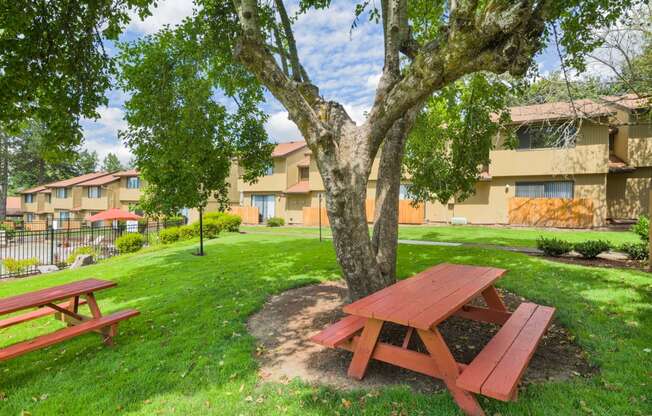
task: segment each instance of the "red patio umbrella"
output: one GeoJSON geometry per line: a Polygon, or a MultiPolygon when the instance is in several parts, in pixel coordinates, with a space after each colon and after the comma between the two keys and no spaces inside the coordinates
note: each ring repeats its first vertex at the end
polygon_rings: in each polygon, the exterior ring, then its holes
{"type": "Polygon", "coordinates": [[[141,219],[142,217],[136,214],[121,210],[116,208],[113,208],[106,211],[101,212],[97,214],[87,217],[86,221],[92,222],[101,221],[124,220],[126,221],[131,220],[136,221],[141,219]]]}

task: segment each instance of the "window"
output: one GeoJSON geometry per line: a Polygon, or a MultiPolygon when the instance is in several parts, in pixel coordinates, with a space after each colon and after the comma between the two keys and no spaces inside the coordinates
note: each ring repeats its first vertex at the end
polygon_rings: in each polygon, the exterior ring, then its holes
{"type": "Polygon", "coordinates": [[[68,196],[68,188],[56,188],[56,198],[61,199],[66,199],[68,196]]]}
{"type": "Polygon", "coordinates": [[[69,211],[60,211],[59,214],[59,219],[62,221],[68,220],[70,219],[70,215],[69,211]]]}
{"type": "Polygon", "coordinates": [[[557,198],[572,199],[574,195],[574,183],[571,181],[551,181],[547,182],[516,182],[516,197],[535,198],[557,198]]]}
{"type": "Polygon", "coordinates": [[[34,214],[32,213],[27,213],[26,216],[26,222],[33,222],[34,220],[34,214]]]}
{"type": "Polygon", "coordinates": [[[545,126],[528,125],[520,127],[517,132],[518,142],[518,149],[523,150],[568,147],[575,146],[577,131],[576,126],[570,125],[543,125],[545,126]]]}
{"type": "Polygon", "coordinates": [[[33,203],[34,201],[34,195],[32,194],[25,194],[24,197],[25,203],[33,203]]]}
{"type": "Polygon", "coordinates": [[[45,199],[47,203],[51,203],[51,193],[47,193],[46,195],[45,193],[45,199]]]}
{"type": "Polygon", "coordinates": [[[307,167],[300,167],[299,169],[299,173],[300,181],[308,181],[309,179],[309,168],[307,167]]]}
{"type": "Polygon", "coordinates": [[[267,168],[265,172],[265,176],[269,176],[273,174],[273,165],[272,165],[268,167],[267,168]]]}
{"type": "Polygon", "coordinates": [[[131,177],[127,178],[127,188],[130,189],[136,189],[140,188],[140,182],[139,177],[131,177]]]}
{"type": "Polygon", "coordinates": [[[92,187],[88,187],[88,198],[95,199],[100,198],[101,196],[101,188],[98,186],[90,186],[92,187]]]}

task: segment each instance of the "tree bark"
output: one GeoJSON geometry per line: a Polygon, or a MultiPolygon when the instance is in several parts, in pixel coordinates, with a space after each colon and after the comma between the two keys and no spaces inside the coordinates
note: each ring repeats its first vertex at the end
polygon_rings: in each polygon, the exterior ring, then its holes
{"type": "Polygon", "coordinates": [[[0,220],[6,219],[7,209],[8,184],[9,162],[9,147],[8,138],[4,132],[0,132],[0,220]]]}

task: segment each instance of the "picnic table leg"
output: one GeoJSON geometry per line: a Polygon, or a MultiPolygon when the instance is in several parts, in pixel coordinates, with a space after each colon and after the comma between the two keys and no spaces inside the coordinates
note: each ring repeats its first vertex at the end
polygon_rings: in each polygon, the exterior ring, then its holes
{"type": "Polygon", "coordinates": [[[442,375],[442,378],[446,385],[454,400],[465,414],[469,416],[486,416],[473,393],[467,391],[457,387],[456,381],[460,373],[459,367],[457,363],[438,330],[435,327],[432,331],[418,330],[418,333],[426,348],[432,357],[442,375]]]}
{"type": "MultiPolygon", "coordinates": [[[[85,295],[89,308],[94,319],[97,319],[103,317],[93,293],[87,293],[85,295]]],[[[117,325],[113,325],[109,327],[101,329],[102,335],[102,340],[105,345],[109,346],[113,346],[113,338],[116,334],[117,325]]]]}
{"type": "Polygon", "coordinates": [[[361,380],[364,376],[370,360],[378,340],[379,335],[383,325],[383,321],[370,318],[367,321],[361,335],[354,352],[352,360],[348,369],[348,375],[356,379],[361,380]]]}
{"type": "Polygon", "coordinates": [[[497,310],[502,311],[507,311],[507,308],[502,300],[502,299],[494,286],[490,286],[482,292],[482,296],[487,304],[488,308],[497,310]]]}

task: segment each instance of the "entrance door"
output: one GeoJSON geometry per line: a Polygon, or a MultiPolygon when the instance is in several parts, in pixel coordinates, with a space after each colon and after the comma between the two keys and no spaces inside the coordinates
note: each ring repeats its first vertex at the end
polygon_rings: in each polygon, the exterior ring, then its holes
{"type": "Polygon", "coordinates": [[[259,213],[259,222],[263,222],[275,215],[275,199],[274,195],[252,195],[252,205],[258,209],[259,213]]]}

